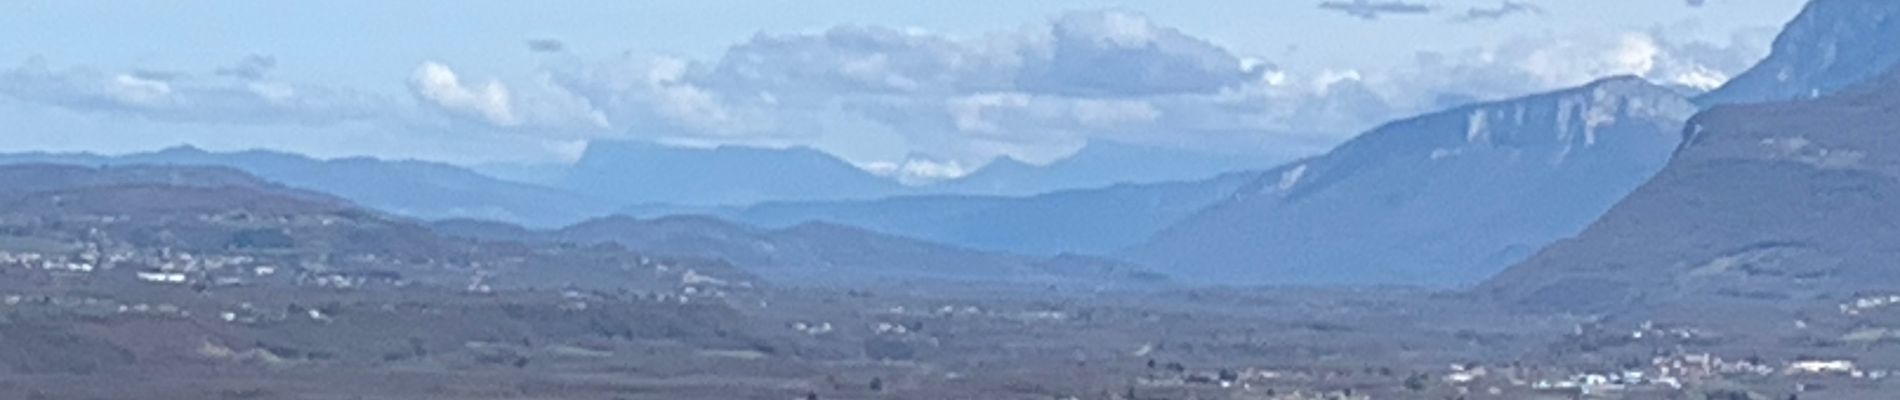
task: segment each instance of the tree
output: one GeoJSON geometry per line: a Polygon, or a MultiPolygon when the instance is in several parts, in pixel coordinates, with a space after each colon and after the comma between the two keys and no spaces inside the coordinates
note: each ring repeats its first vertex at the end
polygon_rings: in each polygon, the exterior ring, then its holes
{"type": "Polygon", "coordinates": [[[282,230],[272,229],[248,229],[234,233],[229,246],[238,249],[280,249],[295,247],[295,240],[282,230]]]}
{"type": "Polygon", "coordinates": [[[1427,383],[1429,379],[1425,374],[1419,373],[1414,373],[1406,378],[1403,383],[1403,386],[1407,389],[1413,391],[1422,391],[1427,387],[1427,383]]]}

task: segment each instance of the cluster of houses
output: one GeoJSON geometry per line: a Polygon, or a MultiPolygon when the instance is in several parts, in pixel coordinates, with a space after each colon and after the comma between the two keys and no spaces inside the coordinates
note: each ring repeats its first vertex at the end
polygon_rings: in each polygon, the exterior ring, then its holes
{"type": "Polygon", "coordinates": [[[1900,295],[1887,295],[1883,296],[1871,296],[1858,298],[1850,302],[1839,304],[1839,311],[1843,314],[1851,316],[1900,304],[1900,295]]]}
{"type": "Polygon", "coordinates": [[[101,317],[117,315],[130,315],[164,317],[190,317],[192,313],[180,306],[166,303],[130,303],[104,298],[84,296],[32,296],[20,294],[0,296],[0,305],[8,308],[19,307],[37,308],[57,313],[101,317]]]}
{"type": "Polygon", "coordinates": [[[127,261],[131,255],[123,254],[104,254],[94,251],[81,252],[70,256],[56,255],[50,255],[34,252],[22,252],[0,251],[0,267],[29,269],[64,272],[89,273],[102,268],[102,264],[108,266],[127,261]]]}
{"type": "Polygon", "coordinates": [[[273,308],[259,307],[250,302],[237,303],[234,307],[219,313],[218,318],[226,323],[245,324],[253,324],[281,322],[293,319],[306,319],[317,322],[331,322],[331,316],[319,308],[290,304],[280,308],[273,308]]]}
{"type": "MultiPolygon", "coordinates": [[[[145,283],[164,285],[240,286],[267,279],[277,279],[286,267],[274,262],[247,255],[229,254],[202,254],[168,248],[158,248],[133,252],[105,252],[90,250],[61,254],[0,251],[0,268],[19,268],[68,273],[91,273],[99,271],[129,271],[132,278],[145,283]]],[[[387,271],[332,271],[317,264],[305,263],[296,269],[298,273],[283,277],[298,284],[324,288],[347,289],[378,284],[399,285],[405,282],[400,274],[387,271]]]]}
{"type": "Polygon", "coordinates": [[[1691,327],[1677,327],[1663,326],[1651,321],[1645,321],[1629,333],[1631,339],[1639,340],[1648,339],[1666,339],[1684,341],[1692,340],[1706,336],[1702,330],[1691,327]]]}
{"type": "Polygon", "coordinates": [[[64,254],[51,254],[35,252],[0,251],[0,268],[13,268],[65,273],[79,273],[88,274],[101,271],[130,270],[133,278],[147,283],[176,285],[200,282],[216,285],[232,285],[243,284],[249,278],[273,276],[279,268],[249,256],[235,255],[204,255],[164,248],[146,252],[105,252],[92,249],[64,254]]]}
{"type": "Polygon", "coordinates": [[[1651,375],[1649,372],[1632,370],[1615,373],[1585,373],[1573,375],[1566,379],[1556,380],[1540,380],[1531,385],[1531,388],[1542,391],[1553,391],[1572,392],[1584,395],[1592,395],[1624,391],[1639,388],[1676,390],[1683,388],[1683,382],[1679,377],[1651,375]]]}
{"type": "Polygon", "coordinates": [[[1813,359],[1784,362],[1778,367],[1767,362],[1754,359],[1731,360],[1705,353],[1653,357],[1648,368],[1596,373],[1576,373],[1564,379],[1540,380],[1531,384],[1531,388],[1543,391],[1560,391],[1586,395],[1601,394],[1640,389],[1681,389],[1688,383],[1753,377],[1766,377],[1775,375],[1847,378],[1855,379],[1882,380],[1892,376],[1892,371],[1878,370],[1872,371],[1860,369],[1852,360],[1813,359]]]}

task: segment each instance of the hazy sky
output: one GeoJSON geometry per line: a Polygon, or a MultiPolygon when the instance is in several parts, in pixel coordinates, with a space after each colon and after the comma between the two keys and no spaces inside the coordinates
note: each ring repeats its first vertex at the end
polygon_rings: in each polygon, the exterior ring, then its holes
{"type": "Polygon", "coordinates": [[[332,1],[318,2],[192,1],[15,1],[0,1],[0,116],[14,133],[0,136],[0,149],[124,152],[188,143],[216,149],[267,147],[330,156],[366,154],[463,162],[560,160],[573,157],[588,139],[633,138],[689,144],[813,145],[859,162],[955,163],[967,168],[999,154],[1046,161],[1095,138],[1180,146],[1282,153],[1314,152],[1380,121],[1472,99],[1492,99],[1575,85],[1604,75],[1637,74],[1665,84],[1715,85],[1764,54],[1775,29],[1799,11],[1799,0],[1351,0],[959,1],[766,0],[627,1],[332,1]]]}

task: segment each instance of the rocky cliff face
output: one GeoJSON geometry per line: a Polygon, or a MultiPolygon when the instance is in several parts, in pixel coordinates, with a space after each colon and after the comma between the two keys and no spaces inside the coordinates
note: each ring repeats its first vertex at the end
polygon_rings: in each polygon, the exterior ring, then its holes
{"type": "Polygon", "coordinates": [[[1836,96],[1798,102],[1718,107],[1696,117],[1686,128],[1686,142],[1669,166],[1575,239],[1560,242],[1485,284],[1481,291],[1523,307],[1583,312],[1608,312],[1635,307],[1732,301],[1840,298],[1869,290],[1889,290],[1900,281],[1900,271],[1892,262],[1900,252],[1900,174],[1900,94],[1900,81],[1891,76],[1836,96]]]}
{"type": "Polygon", "coordinates": [[[1461,285],[1479,281],[1552,241],[1574,234],[1659,169],[1679,142],[1681,123],[1696,111],[1692,103],[1668,90],[1634,78],[1614,78],[1559,92],[1469,106],[1391,123],[1354,139],[1327,154],[1262,177],[1234,197],[1168,229],[1132,252],[1130,257],[1184,279],[1257,283],[1385,283],[1461,285]]]}

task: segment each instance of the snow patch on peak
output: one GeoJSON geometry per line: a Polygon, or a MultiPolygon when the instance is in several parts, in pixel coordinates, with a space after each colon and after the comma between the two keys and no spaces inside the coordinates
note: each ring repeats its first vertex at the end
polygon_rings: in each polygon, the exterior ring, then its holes
{"type": "Polygon", "coordinates": [[[1489,140],[1489,133],[1487,129],[1487,113],[1485,109],[1476,109],[1470,116],[1467,126],[1466,140],[1470,143],[1479,143],[1489,140]]]}
{"type": "Polygon", "coordinates": [[[1275,186],[1279,191],[1284,192],[1288,191],[1300,182],[1303,178],[1308,169],[1308,164],[1301,164],[1282,173],[1279,181],[1275,186]]]}
{"type": "MultiPolygon", "coordinates": [[[[1593,91],[1592,103],[1584,109],[1584,144],[1586,148],[1595,146],[1597,140],[1597,134],[1600,128],[1617,122],[1619,116],[1622,112],[1623,99],[1602,87],[1600,87],[1593,91]]],[[[1639,101],[1633,97],[1629,101],[1639,101]]]]}

